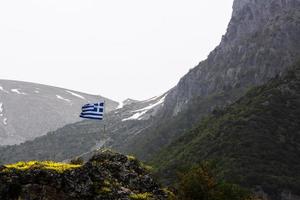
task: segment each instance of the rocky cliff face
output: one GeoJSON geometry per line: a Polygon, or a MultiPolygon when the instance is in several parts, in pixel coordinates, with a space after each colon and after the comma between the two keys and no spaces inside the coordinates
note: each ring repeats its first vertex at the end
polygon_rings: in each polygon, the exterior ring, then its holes
{"type": "Polygon", "coordinates": [[[126,156],[108,151],[104,152],[100,152],[93,156],[88,162],[83,165],[79,165],[47,162],[39,162],[19,163],[0,167],[0,200],[54,200],[80,200],[121,199],[125,200],[136,199],[148,199],[165,200],[168,196],[166,192],[161,189],[159,185],[155,183],[145,168],[141,166],[139,161],[132,157],[126,156]]]}
{"type": "Polygon", "coordinates": [[[284,71],[296,61],[300,56],[300,42],[299,38],[300,32],[300,0],[236,0],[234,1],[232,18],[228,26],[227,33],[224,35],[220,44],[214,51],[212,51],[206,60],[202,62],[181,79],[177,86],[170,92],[166,99],[167,110],[171,111],[174,116],[182,110],[190,99],[198,96],[205,97],[213,94],[231,90],[237,88],[243,88],[264,83],[276,75],[284,71]]]}
{"type": "MultiPolygon", "coordinates": [[[[300,3],[299,0],[267,0],[263,1],[255,0],[235,0],[233,4],[232,23],[236,20],[241,20],[237,29],[240,34],[236,35],[239,37],[243,36],[243,34],[247,34],[256,32],[259,29],[268,21],[273,18],[276,17],[282,13],[294,8],[298,7],[300,3]]],[[[229,29],[233,28],[230,25],[229,29]]]]}

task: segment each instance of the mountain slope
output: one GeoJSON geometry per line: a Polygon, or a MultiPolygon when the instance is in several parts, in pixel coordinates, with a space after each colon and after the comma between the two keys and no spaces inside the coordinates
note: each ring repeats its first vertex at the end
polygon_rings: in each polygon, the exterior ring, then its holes
{"type": "Polygon", "coordinates": [[[115,149],[118,149],[118,145],[125,143],[133,137],[134,137],[137,132],[145,127],[149,126],[157,112],[163,105],[165,94],[145,101],[137,101],[127,100],[123,103],[123,107],[106,114],[103,121],[85,120],[71,124],[65,126],[31,141],[27,141],[19,145],[14,145],[0,148],[0,163],[9,163],[16,162],[21,160],[25,161],[30,160],[49,160],[62,161],[102,147],[107,147],[115,149]]]}
{"type": "MultiPolygon", "coordinates": [[[[249,87],[256,85],[260,85],[266,82],[271,78],[286,71],[300,56],[300,0],[287,0],[283,1],[273,0],[258,1],[250,0],[234,0],[232,19],[228,26],[227,33],[224,35],[220,44],[215,50],[211,52],[207,59],[202,62],[181,79],[178,84],[167,93],[164,103],[153,119],[144,122],[145,126],[141,125],[142,122],[133,122],[127,125],[131,131],[132,124],[139,127],[136,131],[131,133],[132,137],[121,143],[112,145],[112,147],[122,152],[129,154],[135,154],[140,158],[146,160],[150,158],[163,147],[182,135],[203,117],[210,113],[217,107],[223,107],[233,102],[243,95],[249,87]]],[[[126,135],[127,128],[118,133],[126,135]]]]}
{"type": "Polygon", "coordinates": [[[223,107],[233,102],[243,95],[250,86],[263,84],[271,78],[287,70],[300,56],[300,0],[287,0],[283,1],[273,0],[258,1],[250,0],[234,0],[232,19],[228,25],[228,29],[219,46],[213,51],[210,54],[206,60],[202,62],[181,79],[177,86],[170,90],[165,97],[164,103],[157,112],[155,116],[149,120],[143,121],[132,121],[124,124],[122,130],[115,127],[113,131],[119,134],[115,137],[125,139],[112,141],[110,147],[128,154],[135,154],[140,158],[146,160],[150,158],[163,147],[182,135],[204,116],[208,114],[217,107],[223,107]]]}
{"type": "Polygon", "coordinates": [[[233,102],[243,95],[250,86],[263,84],[274,76],[283,72],[300,57],[300,7],[299,0],[286,0],[282,1],[274,0],[257,1],[253,0],[234,0],[233,14],[226,33],[218,47],[210,53],[207,59],[193,69],[179,81],[178,85],[163,95],[156,98],[140,102],[132,100],[128,100],[123,108],[109,114],[102,123],[95,123],[91,121],[86,121],[69,125],[46,136],[33,142],[29,142],[17,147],[10,147],[3,150],[2,157],[2,162],[11,162],[18,158],[22,159],[45,158],[64,160],[75,153],[82,154],[99,147],[109,147],[127,154],[135,154],[141,159],[147,160],[162,148],[181,136],[203,117],[209,114],[217,107],[223,107],[233,102]],[[45,148],[48,140],[62,152],[59,152],[49,146],[45,148]],[[63,141],[67,141],[69,145],[63,145],[63,141]],[[66,136],[72,134],[73,140],[66,136]],[[37,149],[29,154],[30,149],[37,149]],[[103,132],[105,124],[105,134],[103,132]]]}
{"type": "Polygon", "coordinates": [[[43,135],[52,130],[55,130],[60,127],[69,123],[71,123],[81,120],[78,116],[82,105],[90,101],[90,102],[99,101],[99,99],[103,99],[107,102],[106,111],[110,111],[116,108],[118,104],[111,100],[98,96],[86,94],[65,89],[38,84],[16,81],[4,80],[0,80],[0,145],[18,144],[27,140],[35,139],[35,137],[43,135]]]}
{"type": "Polygon", "coordinates": [[[300,195],[300,127],[300,62],[294,70],[290,71],[283,77],[274,79],[262,86],[253,88],[244,96],[235,103],[228,107],[222,110],[215,110],[213,114],[202,121],[197,127],[174,142],[157,155],[153,157],[152,163],[155,163],[158,168],[157,174],[167,182],[174,181],[176,171],[185,170],[196,164],[206,160],[214,160],[219,167],[218,172],[220,177],[232,182],[237,183],[250,188],[260,187],[274,199],[280,199],[285,191],[291,191],[295,194],[300,195]]]}
{"type": "Polygon", "coordinates": [[[263,84],[273,77],[284,72],[300,58],[300,0],[286,0],[282,1],[274,0],[266,0],[262,1],[250,0],[234,0],[232,19],[228,26],[227,32],[223,37],[220,45],[211,52],[207,59],[200,63],[179,81],[176,87],[170,90],[165,99],[164,105],[156,118],[157,122],[142,131],[126,143],[122,143],[118,150],[126,153],[135,154],[142,159],[149,159],[162,147],[167,145],[172,141],[183,134],[204,116],[208,114],[217,107],[223,107],[233,102],[243,95],[249,87],[263,84]]]}

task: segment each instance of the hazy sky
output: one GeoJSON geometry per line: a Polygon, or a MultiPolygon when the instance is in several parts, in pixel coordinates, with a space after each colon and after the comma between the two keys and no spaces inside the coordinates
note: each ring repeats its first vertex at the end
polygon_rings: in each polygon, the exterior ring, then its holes
{"type": "Polygon", "coordinates": [[[8,79],[28,81],[63,87],[93,94],[100,94],[118,101],[128,98],[132,98],[141,100],[161,94],[176,85],[180,78],[207,56],[210,51],[219,43],[230,19],[233,0],[78,0],[0,0],[0,79],[8,79]]]}

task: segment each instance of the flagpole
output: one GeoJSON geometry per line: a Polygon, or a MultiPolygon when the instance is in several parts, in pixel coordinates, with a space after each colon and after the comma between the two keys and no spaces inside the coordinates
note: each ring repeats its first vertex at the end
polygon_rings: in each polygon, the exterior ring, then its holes
{"type": "MultiPolygon", "coordinates": [[[[104,130],[104,135],[106,135],[105,131],[106,132],[105,120],[103,116],[103,130],[104,128],[103,132],[104,130]]],[[[103,102],[104,103],[103,108],[103,115],[106,110],[105,109],[105,104],[106,106],[105,102],[105,98],[103,102]]]]}

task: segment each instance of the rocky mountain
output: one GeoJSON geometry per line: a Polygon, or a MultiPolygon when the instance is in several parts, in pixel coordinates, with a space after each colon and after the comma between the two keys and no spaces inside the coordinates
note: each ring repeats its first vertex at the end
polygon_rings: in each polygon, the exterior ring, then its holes
{"type": "MultiPolygon", "coordinates": [[[[226,33],[223,37],[221,43],[213,50],[205,61],[201,62],[186,75],[182,78],[176,87],[171,90],[166,98],[166,105],[167,109],[171,114],[175,115],[185,108],[187,103],[194,97],[200,96],[203,98],[222,92],[238,88],[247,88],[248,86],[259,85],[264,83],[274,76],[283,72],[290,66],[296,62],[300,55],[300,42],[299,38],[300,32],[300,0],[235,0],[233,6],[233,13],[226,33]]],[[[233,100],[236,98],[230,98],[227,100],[233,100]]]]}
{"type": "Polygon", "coordinates": [[[220,179],[251,188],[266,199],[278,200],[293,199],[298,200],[300,196],[300,95],[300,61],[294,68],[282,77],[276,77],[263,86],[255,87],[250,90],[241,98],[235,103],[223,109],[216,109],[213,114],[206,118],[193,129],[175,141],[161,152],[153,157],[152,163],[156,164],[157,170],[157,175],[167,183],[174,181],[177,172],[186,170],[196,164],[206,161],[213,161],[218,168],[217,172],[220,179]]]}
{"type": "Polygon", "coordinates": [[[100,123],[92,121],[84,121],[69,125],[50,133],[46,136],[39,138],[32,142],[27,142],[19,146],[13,146],[0,149],[1,154],[0,161],[5,163],[19,160],[42,159],[52,159],[60,161],[92,151],[100,147],[108,147],[127,154],[134,154],[144,160],[150,159],[162,148],[169,145],[173,141],[183,135],[203,118],[217,108],[221,108],[232,103],[245,94],[248,88],[265,83],[271,78],[286,71],[300,56],[300,10],[299,0],[266,0],[262,1],[252,0],[234,0],[232,19],[228,26],[227,32],[223,37],[220,45],[211,52],[207,59],[203,61],[180,80],[178,85],[163,95],[146,101],[126,100],[123,107],[106,115],[105,120],[100,123]]]}
{"type": "Polygon", "coordinates": [[[108,112],[114,109],[118,106],[118,103],[100,96],[86,94],[66,89],[54,87],[38,84],[25,82],[5,80],[0,80],[0,145],[7,145],[18,144],[27,140],[31,140],[48,132],[54,130],[67,124],[82,120],[78,116],[81,110],[81,106],[86,103],[98,101],[102,99],[106,101],[106,111],[108,112]]]}
{"type": "Polygon", "coordinates": [[[152,125],[141,131],[125,143],[118,146],[118,150],[128,153],[136,154],[139,158],[148,159],[156,152],[184,133],[203,117],[210,113],[217,107],[223,107],[232,103],[245,94],[249,87],[263,84],[272,78],[283,73],[300,58],[300,0],[266,0],[262,1],[254,0],[235,0],[233,6],[233,13],[226,33],[223,37],[221,43],[210,54],[207,59],[201,62],[180,80],[176,87],[170,90],[165,98],[164,105],[155,120],[158,120],[152,125]]]}
{"type": "MultiPolygon", "coordinates": [[[[177,170],[182,171],[189,169],[192,165],[208,160],[217,163],[218,178],[253,189],[257,194],[261,194],[265,199],[280,200],[298,200],[300,188],[299,139],[300,122],[299,103],[299,67],[294,69],[286,75],[286,71],[300,58],[300,0],[234,0],[232,18],[219,46],[212,51],[209,56],[180,80],[177,86],[160,96],[145,101],[127,100],[115,110],[106,114],[102,122],[97,121],[85,120],[64,126],[32,141],[27,141],[19,145],[0,147],[0,163],[10,163],[22,160],[54,160],[59,161],[68,160],[78,155],[89,160],[97,148],[110,148],[128,154],[133,154],[144,160],[149,160],[156,165],[158,176],[168,183],[173,181],[177,170]]],[[[57,94],[63,98],[68,98],[61,94],[57,94]]]]}
{"type": "MultiPolygon", "coordinates": [[[[45,135],[18,145],[0,147],[0,163],[11,163],[21,160],[46,160],[65,161],[77,156],[89,160],[98,148],[110,148],[128,154],[133,154],[144,160],[151,161],[156,167],[156,175],[168,184],[174,181],[176,172],[188,170],[192,166],[208,160],[217,166],[216,172],[219,179],[238,184],[251,189],[266,200],[300,200],[300,162],[300,126],[300,71],[299,64],[286,73],[300,58],[300,0],[234,0],[232,18],[220,44],[210,54],[207,59],[201,62],[180,80],[176,86],[164,94],[145,101],[126,100],[115,111],[116,102],[111,103],[103,121],[84,120],[70,124],[41,116],[26,115],[38,111],[43,107],[50,116],[58,116],[64,119],[70,119],[62,115],[75,116],[73,102],[82,101],[75,105],[79,110],[84,98],[94,101],[84,94],[59,88],[44,88],[39,85],[26,88],[24,83],[10,86],[0,82],[1,112],[2,121],[6,128],[13,122],[18,129],[14,128],[15,132],[3,129],[3,141],[7,144],[15,144],[35,137],[44,130],[35,132],[35,126],[40,124],[52,130],[45,135]],[[25,139],[4,140],[11,133],[20,133],[25,139]],[[47,124],[51,122],[58,127],[63,126],[55,131],[47,124]],[[18,110],[22,110],[22,115],[18,116],[18,110]],[[31,123],[25,123],[29,118],[31,123]]],[[[45,166],[45,162],[35,163],[29,170],[21,171],[8,165],[0,170],[0,195],[15,194],[6,191],[17,191],[15,198],[33,198],[38,192],[44,195],[59,194],[51,198],[88,198],[92,199],[103,198],[110,199],[110,195],[121,195],[120,198],[143,198],[153,194],[159,199],[166,197],[152,180],[146,183],[145,190],[129,181],[124,176],[142,177],[148,180],[148,174],[133,171],[139,167],[131,164],[131,158],[118,155],[110,155],[93,158],[84,165],[72,170],[63,171],[59,173],[42,170],[38,166],[45,166]],[[117,181],[116,190],[108,188],[103,177],[117,181]],[[94,164],[106,173],[99,174],[96,168],[89,168],[94,164]],[[114,172],[102,167],[107,164],[114,172]],[[99,183],[101,190],[94,190],[94,184],[99,189],[99,183]],[[92,182],[100,176],[100,182],[92,182]],[[40,184],[33,184],[36,179],[40,184]],[[70,188],[75,192],[69,194],[70,188]],[[31,182],[26,182],[27,176],[31,182]],[[20,181],[23,185],[15,184],[20,181]]]]}
{"type": "Polygon", "coordinates": [[[108,151],[96,153],[86,164],[76,164],[56,163],[48,161],[44,162],[31,161],[26,163],[22,162],[17,163],[0,167],[0,200],[34,200],[38,199],[65,200],[89,200],[112,199],[134,200],[135,199],[147,199],[164,200],[168,198],[168,192],[160,187],[151,177],[145,166],[133,157],[126,156],[108,151]]]}

